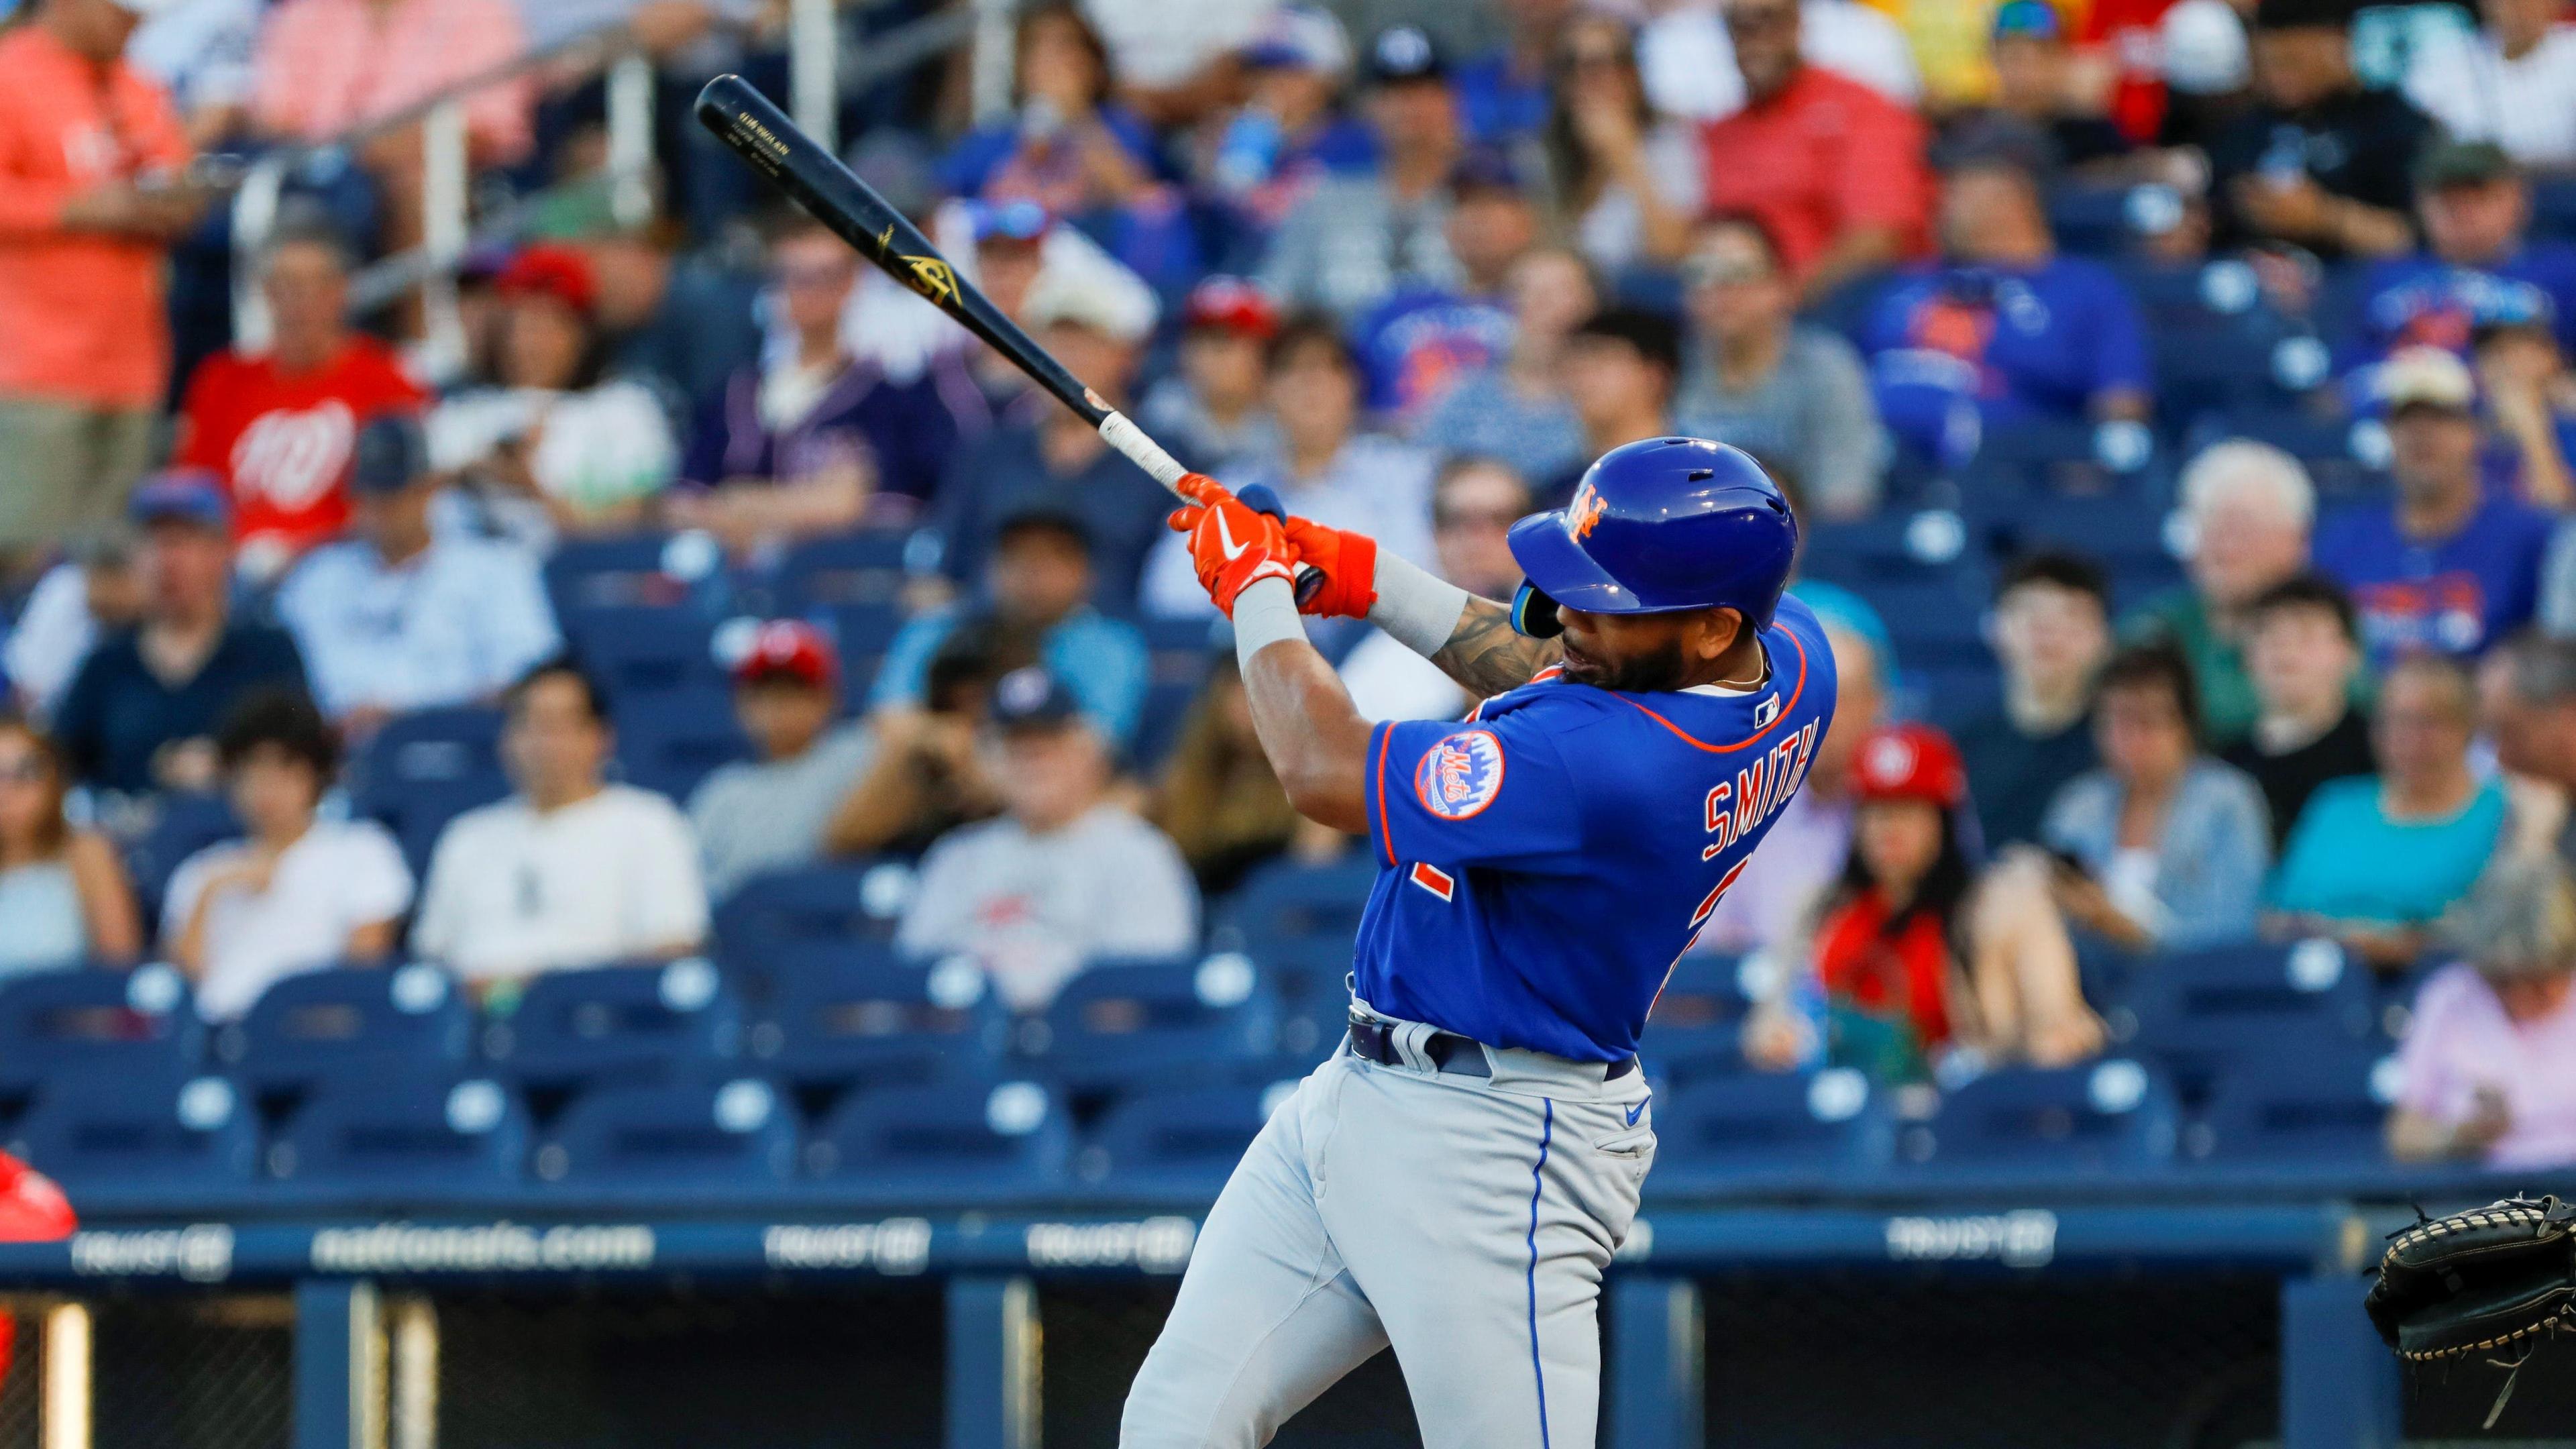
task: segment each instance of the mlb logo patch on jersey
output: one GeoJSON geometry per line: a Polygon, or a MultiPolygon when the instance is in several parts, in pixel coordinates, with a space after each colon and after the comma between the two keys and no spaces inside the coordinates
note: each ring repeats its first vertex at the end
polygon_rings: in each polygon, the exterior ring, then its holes
{"type": "Polygon", "coordinates": [[[1435,742],[1424,754],[1414,771],[1414,785],[1421,804],[1434,815],[1445,819],[1462,820],[1478,814],[1490,805],[1499,793],[1505,769],[1500,740],[1490,731],[1478,729],[1458,731],[1435,742]]]}

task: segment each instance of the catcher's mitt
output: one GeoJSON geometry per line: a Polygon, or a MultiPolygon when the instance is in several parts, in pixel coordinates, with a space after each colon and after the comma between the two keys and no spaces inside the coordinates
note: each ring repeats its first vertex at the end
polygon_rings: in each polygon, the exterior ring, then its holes
{"type": "MultiPolygon", "coordinates": [[[[2383,1339],[2404,1359],[2416,1363],[2463,1361],[2474,1355],[2511,1354],[2491,1361],[2516,1371],[2530,1351],[2561,1328],[2576,1332],[2576,1205],[2548,1196],[2535,1200],[2514,1197],[2478,1209],[2423,1221],[2392,1236],[2365,1308],[2383,1339]]],[[[2514,1384],[2510,1376],[2487,1422],[2492,1425],[2514,1384]]]]}

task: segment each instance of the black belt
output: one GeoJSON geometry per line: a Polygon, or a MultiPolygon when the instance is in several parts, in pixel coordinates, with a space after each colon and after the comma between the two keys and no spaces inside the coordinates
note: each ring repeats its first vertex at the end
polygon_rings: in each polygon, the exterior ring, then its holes
{"type": "MultiPolygon", "coordinates": [[[[1491,1066],[1479,1042],[1459,1034],[1435,1031],[1422,1043],[1422,1053],[1438,1072],[1490,1078],[1491,1066]]],[[[1354,1015],[1349,1019],[1349,1038],[1354,1054],[1386,1066],[1411,1066],[1396,1049],[1393,1030],[1388,1024],[1354,1015]]],[[[1618,1080],[1636,1069],[1638,1058],[1631,1056],[1609,1064],[1603,1080],[1618,1080]]]]}

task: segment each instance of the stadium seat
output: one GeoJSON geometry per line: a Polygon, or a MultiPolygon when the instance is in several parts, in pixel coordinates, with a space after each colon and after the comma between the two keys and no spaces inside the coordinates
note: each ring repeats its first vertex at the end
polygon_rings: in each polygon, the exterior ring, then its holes
{"type": "Polygon", "coordinates": [[[1802,573],[1850,586],[1873,581],[1948,580],[1979,571],[1984,562],[1973,550],[1974,538],[1958,510],[1947,508],[1888,509],[1866,518],[1841,522],[1819,522],[1802,526],[1802,573]]]}
{"type": "Polygon", "coordinates": [[[791,1101],[764,1079],[744,1078],[670,1085],[607,1087],[579,1096],[531,1156],[531,1173],[540,1183],[594,1189],[729,1191],[755,1191],[787,1181],[795,1171],[799,1131],[791,1101]]]}
{"type": "Polygon", "coordinates": [[[2154,588],[2181,581],[2181,564],[2168,545],[2166,525],[2171,506],[2163,489],[2133,486],[2096,495],[2072,496],[2047,492],[1980,498],[1974,511],[1996,554],[2003,558],[2048,549],[2076,552],[2101,564],[2118,580],[2145,580],[2154,588]]]}
{"type": "Polygon", "coordinates": [[[124,1204],[137,1197],[154,1201],[181,1201],[249,1183],[255,1173],[259,1147],[257,1116],[237,1085],[220,1076],[192,1076],[182,1071],[91,1068],[57,1073],[15,1134],[18,1151],[35,1167],[57,1179],[85,1212],[124,1204]]]}
{"type": "Polygon", "coordinates": [[[1866,1076],[1850,1068],[1833,1068],[1811,1074],[1749,1072],[1709,1077],[1657,1096],[1650,1111],[1658,1146],[1652,1182],[1659,1190],[1681,1192],[1831,1183],[1868,1170],[1886,1158],[1887,1116],[1866,1076]]]}
{"type": "Polygon", "coordinates": [[[964,1075],[989,1079],[1009,1040],[1010,1018],[979,968],[962,959],[925,965],[897,960],[890,948],[861,941],[790,945],[769,962],[772,1008],[749,1032],[750,1054],[762,1070],[801,1088],[863,1088],[893,1083],[913,1084],[964,1075]]]}
{"type": "Polygon", "coordinates": [[[2285,946],[2253,945],[2165,955],[2137,971],[2127,1002],[2112,1009],[2107,1020],[2130,1050],[2162,1062],[2194,1095],[2212,1074],[2239,1062],[2270,1060],[2285,1040],[2339,1039],[2357,1043],[2372,1034],[2379,1015],[2368,968],[2331,941],[2316,939],[2285,946]]]}
{"type": "Polygon", "coordinates": [[[429,710],[401,715],[386,722],[352,758],[349,774],[364,813],[377,814],[370,806],[378,799],[395,799],[411,788],[502,776],[498,747],[505,716],[497,707],[472,706],[429,710]]]}
{"type": "Polygon", "coordinates": [[[1337,943],[1346,958],[1376,876],[1376,864],[1363,850],[1353,850],[1341,859],[1317,866],[1283,859],[1255,872],[1219,910],[1210,942],[1222,948],[1272,952],[1303,942],[1337,943]]]}
{"type": "Polygon", "coordinates": [[[269,1147],[265,1161],[271,1177],[322,1192],[377,1196],[392,1205],[467,1193],[504,1191],[522,1184],[531,1128],[525,1104],[505,1085],[492,1079],[435,1071],[372,1071],[324,1077],[269,1147]]]}
{"type": "Polygon", "coordinates": [[[1075,1153],[1076,1178],[1106,1197],[1122,1201],[1211,1201],[1277,1105],[1296,1086],[1293,1079],[1265,1085],[1216,1085],[1197,1083],[1154,1089],[1120,1100],[1075,1153]]]}
{"type": "Polygon", "coordinates": [[[906,556],[912,535],[906,530],[876,529],[805,542],[790,548],[778,567],[780,609],[781,614],[859,606],[886,608],[898,605],[907,576],[906,556]]]}
{"type": "Polygon", "coordinates": [[[721,545],[705,534],[668,535],[641,533],[618,536],[566,538],[557,542],[544,569],[547,588],[559,614],[602,608],[664,608],[723,587],[721,545]]]}
{"type": "Polygon", "coordinates": [[[1061,1099],[1035,1081],[1007,1081],[998,1083],[891,1087],[858,1093],[835,1109],[809,1140],[805,1158],[808,1174],[840,1191],[874,1195],[896,1202],[1001,1202],[1056,1194],[1063,1185],[1071,1144],[1070,1117],[1061,1099]]]}
{"type": "Polygon", "coordinates": [[[514,1011],[484,1027],[484,1053],[497,1069],[524,1084],[547,1089],[670,1079],[686,1071],[733,1059],[740,1049],[742,1009],[714,966],[703,958],[689,957],[665,964],[614,966],[544,974],[533,979],[514,1011]]]}
{"type": "Polygon", "coordinates": [[[1910,1172],[2037,1175],[2046,1178],[2151,1173],[2171,1158],[2177,1128],[2171,1087],[2151,1067],[2133,1060],[2115,1058],[2067,1068],[1998,1070],[1943,1095],[1929,1119],[1904,1123],[1897,1133],[1895,1162],[1910,1172]]]}
{"type": "Polygon", "coordinates": [[[721,765],[749,758],[753,749],[738,720],[731,690],[722,688],[695,688],[628,702],[612,696],[616,710],[617,759],[625,781],[683,801],[708,774],[721,765]]]}
{"type": "Polygon", "coordinates": [[[2132,188],[2126,186],[2069,185],[2050,188],[2046,199],[2047,223],[2060,249],[2072,254],[2103,257],[2116,256],[2128,247],[2134,234],[2130,219],[2132,188]]]}
{"type": "Polygon", "coordinates": [[[416,880],[425,882],[439,841],[450,824],[469,811],[500,802],[513,793],[507,778],[496,773],[454,782],[420,784],[409,787],[381,810],[367,813],[391,829],[416,880]]]}
{"type": "Polygon", "coordinates": [[[1073,1092],[1086,1092],[1155,1084],[1203,1075],[1210,1064],[1269,1055],[1276,1041],[1277,995],[1248,958],[1238,953],[1217,953],[1202,960],[1093,964],[1069,981],[1040,1019],[1022,1030],[1019,1047],[1033,1069],[1073,1092]]]}
{"type": "Polygon", "coordinates": [[[132,970],[80,969],[24,975],[0,984],[0,1096],[23,1098],[62,1073],[162,1077],[196,1066],[205,1034],[184,979],[169,966],[154,964],[132,970]]]}
{"type": "Polygon", "coordinates": [[[891,939],[910,897],[915,876],[910,863],[890,857],[784,869],[766,873],[747,881],[717,908],[713,927],[730,963],[756,964],[798,943],[891,939]]]}
{"type": "Polygon", "coordinates": [[[1655,1001],[1640,1046],[1650,1074],[1677,1087],[1705,1076],[1730,1074],[1744,1069],[1740,1032],[1751,1001],[1743,979],[1746,962],[1732,956],[1689,953],[1676,962],[1655,1001]]]}
{"type": "Polygon", "coordinates": [[[2185,1129],[2182,1140],[2185,1159],[2219,1165],[2269,1170],[2290,1167],[2344,1168],[2385,1165],[2384,1126],[2393,1096],[2395,1063],[2382,1043],[2325,1033],[2285,1036],[2262,1059],[2245,1061],[2217,1076],[2205,1116],[2185,1129]]]}
{"type": "Polygon", "coordinates": [[[156,797],[157,813],[149,827],[124,850],[124,863],[135,894],[141,918],[148,926],[160,922],[169,883],[186,859],[204,848],[241,837],[243,832],[227,800],[220,796],[169,792],[156,797]]]}
{"type": "Polygon", "coordinates": [[[1878,581],[1854,587],[1886,623],[1896,654],[1905,667],[1989,665],[1993,656],[1982,631],[1990,603],[1986,590],[1957,578],[1943,579],[1878,581]]]}
{"type": "Polygon", "coordinates": [[[324,970],[287,977],[268,987],[241,1020],[225,1025],[214,1034],[214,1058],[260,1093],[306,1087],[323,1076],[452,1068],[466,1059],[473,1045],[474,1009],[465,992],[440,968],[423,962],[387,968],[379,966],[324,970]]]}
{"type": "Polygon", "coordinates": [[[560,623],[577,656],[608,693],[613,708],[622,708],[639,700],[691,691],[722,690],[730,683],[713,650],[713,625],[706,615],[688,606],[587,608],[566,613],[560,623]]]}

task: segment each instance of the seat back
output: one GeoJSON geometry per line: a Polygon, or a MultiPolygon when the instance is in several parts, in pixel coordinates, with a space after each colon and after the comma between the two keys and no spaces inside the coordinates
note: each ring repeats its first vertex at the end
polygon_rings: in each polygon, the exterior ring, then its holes
{"type": "Polygon", "coordinates": [[[861,940],[890,941],[910,898],[917,874],[909,863],[891,857],[792,868],[763,873],[745,882],[717,908],[713,929],[729,961],[762,969],[761,964],[793,946],[861,940]]]}
{"type": "Polygon", "coordinates": [[[613,703],[621,707],[672,694],[723,689],[729,681],[713,650],[713,622],[704,614],[687,606],[663,607],[604,607],[568,611],[561,620],[563,631],[586,668],[601,682],[613,703]]]}
{"type": "Polygon", "coordinates": [[[990,1083],[886,1087],[859,1093],[836,1108],[809,1144],[805,1162],[810,1175],[824,1180],[963,1193],[1049,1190],[1062,1184],[1071,1143],[1070,1117],[1060,1096],[1031,1080],[990,1083]]]}
{"type": "Polygon", "coordinates": [[[521,1182],[531,1131],[528,1110],[519,1095],[495,1079],[424,1069],[337,1074],[317,1079],[310,1096],[268,1148],[267,1171],[279,1180],[426,1195],[461,1188],[505,1188],[521,1182]]]}
{"type": "Polygon", "coordinates": [[[1641,1054],[1655,1074],[1678,1085],[1697,1076],[1730,1073],[1744,1067],[1740,1036],[1750,1004],[1744,973],[1762,967],[1733,956],[1691,954],[1676,962],[1653,1006],[1641,1044],[1641,1054]]]}
{"type": "Polygon", "coordinates": [[[1287,1090],[1294,1089],[1294,1081],[1267,1086],[1192,1084],[1151,1089],[1120,1100],[1104,1117],[1075,1157],[1076,1176],[1114,1192],[1122,1185],[1139,1187],[1183,1184],[1204,1187],[1211,1193],[1222,1186],[1287,1090]]]}
{"type": "Polygon", "coordinates": [[[1213,938],[1220,946],[1266,952],[1300,941],[1336,942],[1346,951],[1355,936],[1378,869],[1365,852],[1351,852],[1356,857],[1318,865],[1283,860],[1256,871],[1221,909],[1213,938]]]}
{"type": "Polygon", "coordinates": [[[2396,1088],[2396,1061],[2379,1042],[2321,1033],[2303,1037],[2284,1037],[2277,1050],[2259,1059],[2243,1059],[2217,1075],[2205,1116],[2185,1130],[2181,1141],[2186,1158],[2237,1164],[2320,1161],[2375,1165],[2386,1161],[2383,1131],[2396,1088]]]}
{"type": "Polygon", "coordinates": [[[843,1087],[922,1082],[962,1075],[985,1079],[993,1073],[1008,1042],[1011,1020],[980,969],[960,957],[925,966],[899,960],[889,947],[864,942],[802,943],[771,963],[772,1008],[749,1033],[750,1054],[764,1070],[799,1086],[843,1087]]]}
{"type": "Polygon", "coordinates": [[[242,1019],[222,1027],[214,1035],[214,1057],[261,1092],[307,1085],[326,1074],[441,1069],[463,1062],[472,1048],[475,1015],[471,1003],[443,969],[425,962],[391,968],[369,967],[322,970],[284,978],[265,990],[242,1019]]]}
{"type": "Polygon", "coordinates": [[[546,974],[534,979],[513,1013],[484,1027],[484,1053],[497,1069],[527,1085],[545,1088],[653,1081],[736,1057],[741,1043],[741,1007],[711,963],[691,956],[665,964],[612,966],[546,974]]]}
{"type": "Polygon", "coordinates": [[[166,965],[154,964],[128,971],[82,969],[26,975],[0,983],[0,1094],[24,1094],[57,1074],[76,1072],[164,1076],[195,1066],[201,1056],[204,1032],[183,977],[166,965]]]}
{"type": "Polygon", "coordinates": [[[2253,945],[2174,954],[2157,959],[2137,972],[2126,1008],[2112,1012],[2114,1031],[2125,1032],[2131,1048],[2163,1062],[2193,1089],[2234,1061],[2271,1059],[2285,1038],[2313,1035],[2359,1041],[2371,1034],[2379,1014],[2366,967],[2351,960],[2337,943],[2319,938],[2284,946],[2253,945]]]}
{"type": "Polygon", "coordinates": [[[1862,1168],[1884,1154],[1884,1119],[1866,1076],[1850,1068],[1832,1068],[1812,1074],[1744,1073],[1700,1080],[1661,1097],[1652,1107],[1659,1161],[1676,1165],[1748,1170],[1862,1168]]]}
{"type": "Polygon", "coordinates": [[[1196,962],[1104,963],[1087,968],[1066,985],[1041,1019],[1020,1035],[1023,1055],[1040,1073],[1075,1091],[1107,1089],[1130,1083],[1150,1083],[1217,1063],[1266,1056],[1275,1042],[1278,999],[1251,960],[1238,953],[1220,953],[1196,962]]]}
{"type": "Polygon", "coordinates": [[[591,1185],[635,1183],[715,1189],[759,1187],[785,1181],[794,1172],[799,1134],[791,1101],[769,1081],[745,1077],[719,1081],[606,1087],[577,1098],[531,1157],[532,1175],[542,1183],[591,1185]]]}
{"type": "Polygon", "coordinates": [[[624,780],[682,801],[718,766],[749,758],[753,749],[739,722],[730,689],[702,687],[648,696],[631,704],[620,700],[617,709],[617,760],[624,780]]]}
{"type": "Polygon", "coordinates": [[[2089,1173],[2146,1170],[2170,1160],[2175,1144],[2176,1114],[2170,1087],[2161,1075],[2141,1062],[2117,1057],[2080,1066],[2051,1069],[2012,1068],[1987,1074],[1943,1096],[1929,1119],[1905,1124],[1897,1133],[1897,1162],[1909,1167],[2042,1169],[2089,1173]]]}
{"type": "Polygon", "coordinates": [[[38,1103],[19,1126],[17,1147],[30,1164],[58,1180],[79,1204],[84,1186],[182,1190],[243,1183],[254,1175],[259,1145],[258,1123],[252,1105],[234,1083],[220,1076],[194,1076],[179,1070],[131,1070],[89,1067],[51,1077],[38,1103]]]}
{"type": "Polygon", "coordinates": [[[187,858],[205,848],[242,837],[243,832],[227,800],[218,796],[166,792],[155,799],[150,823],[139,835],[129,837],[122,857],[144,922],[160,921],[170,881],[187,858]]]}

